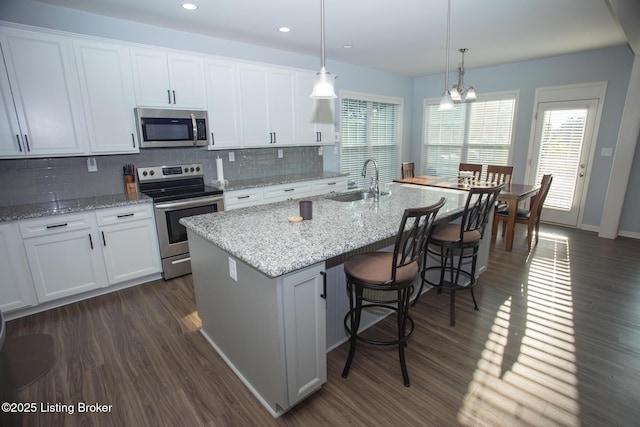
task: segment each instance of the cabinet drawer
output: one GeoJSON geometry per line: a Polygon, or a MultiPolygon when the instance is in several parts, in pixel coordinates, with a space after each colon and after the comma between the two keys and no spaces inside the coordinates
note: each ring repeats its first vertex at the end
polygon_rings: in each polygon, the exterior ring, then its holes
{"type": "Polygon", "coordinates": [[[319,195],[332,193],[337,192],[342,192],[347,191],[348,187],[348,181],[347,177],[338,177],[334,178],[314,181],[314,194],[319,195]]]}
{"type": "Polygon", "coordinates": [[[267,187],[264,188],[264,196],[265,202],[272,202],[299,198],[308,196],[313,193],[313,189],[312,182],[296,182],[298,183],[276,185],[267,187]]]}
{"type": "Polygon", "coordinates": [[[143,219],[153,218],[152,204],[136,204],[122,207],[105,209],[99,210],[96,215],[98,226],[101,226],[128,222],[143,219]]]}
{"type": "Polygon", "coordinates": [[[93,214],[73,214],[69,215],[60,215],[48,217],[45,219],[37,219],[20,221],[20,232],[23,238],[29,238],[67,232],[92,228],[93,222],[93,214]]]}
{"type": "Polygon", "coordinates": [[[242,190],[224,192],[224,200],[225,210],[230,210],[238,208],[258,205],[263,202],[263,192],[262,188],[251,188],[242,190]]]}

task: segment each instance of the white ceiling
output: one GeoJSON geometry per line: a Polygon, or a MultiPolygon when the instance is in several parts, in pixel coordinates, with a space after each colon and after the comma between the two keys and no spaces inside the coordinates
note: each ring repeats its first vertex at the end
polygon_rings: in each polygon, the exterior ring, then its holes
{"type": "MultiPolygon", "coordinates": [[[[451,35],[451,68],[459,61],[458,48],[466,47],[465,64],[468,69],[582,51],[627,43],[625,36],[608,8],[606,0],[452,0],[451,35]]],[[[418,76],[439,73],[444,70],[447,0],[325,0],[326,59],[329,70],[333,60],[410,76],[418,76]],[[346,44],[354,45],[351,49],[342,48],[346,44]]],[[[320,57],[320,0],[188,0],[200,6],[196,12],[190,12],[179,7],[184,0],[36,0],[41,2],[139,22],[290,51],[320,57]],[[291,32],[285,35],[276,30],[282,26],[291,27],[291,32]]]]}

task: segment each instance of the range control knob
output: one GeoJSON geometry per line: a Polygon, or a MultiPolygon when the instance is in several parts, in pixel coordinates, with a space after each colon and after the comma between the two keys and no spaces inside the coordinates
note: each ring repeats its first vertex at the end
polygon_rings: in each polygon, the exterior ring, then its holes
{"type": "Polygon", "coordinates": [[[143,173],[143,176],[147,176],[148,175],[147,171],[143,171],[142,175],[143,173]]]}
{"type": "Polygon", "coordinates": [[[196,171],[199,172],[200,171],[200,167],[196,167],[196,171]]]}
{"type": "Polygon", "coordinates": [[[149,173],[152,177],[155,173],[152,169],[149,173]]]}
{"type": "Polygon", "coordinates": [[[184,169],[185,174],[186,172],[187,174],[189,170],[186,166],[184,169]]]}
{"type": "Polygon", "coordinates": [[[192,172],[194,172],[194,167],[191,167],[190,170],[192,172]]]}

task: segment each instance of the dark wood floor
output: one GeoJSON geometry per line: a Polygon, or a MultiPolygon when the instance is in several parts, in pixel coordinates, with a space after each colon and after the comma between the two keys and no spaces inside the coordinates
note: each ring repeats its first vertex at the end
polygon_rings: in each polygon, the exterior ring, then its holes
{"type": "MultiPolygon", "coordinates": [[[[621,238],[606,241],[589,232],[545,226],[538,246],[528,256],[523,230],[519,228],[513,252],[504,252],[501,239],[491,249],[490,269],[482,275],[477,292],[480,312],[473,311],[469,294],[460,294],[457,309],[457,327],[448,326],[448,296],[429,291],[411,311],[417,327],[406,351],[411,387],[403,387],[395,349],[360,346],[348,380],[340,376],[346,356],[346,344],[328,354],[328,380],[321,390],[275,421],[200,335],[190,275],[170,281],[158,281],[7,323],[9,337],[43,331],[54,336],[57,358],[53,369],[39,381],[7,398],[11,401],[74,405],[80,402],[112,405],[111,413],[41,413],[4,416],[4,426],[217,426],[276,425],[289,426],[332,425],[396,426],[400,425],[467,426],[561,425],[584,426],[638,425],[640,410],[640,240],[621,238]]],[[[385,321],[380,327],[393,334],[393,323],[385,321]]]]}

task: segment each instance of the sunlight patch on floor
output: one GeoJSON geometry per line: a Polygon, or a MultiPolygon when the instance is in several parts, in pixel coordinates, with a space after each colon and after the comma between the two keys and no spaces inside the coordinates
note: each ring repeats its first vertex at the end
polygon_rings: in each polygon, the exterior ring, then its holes
{"type": "Polygon", "coordinates": [[[515,422],[532,425],[579,425],[579,414],[574,332],[569,249],[569,242],[566,236],[540,233],[540,243],[529,260],[529,272],[526,282],[521,284],[520,290],[506,300],[498,310],[493,324],[458,418],[462,425],[511,425],[515,422]]]}

